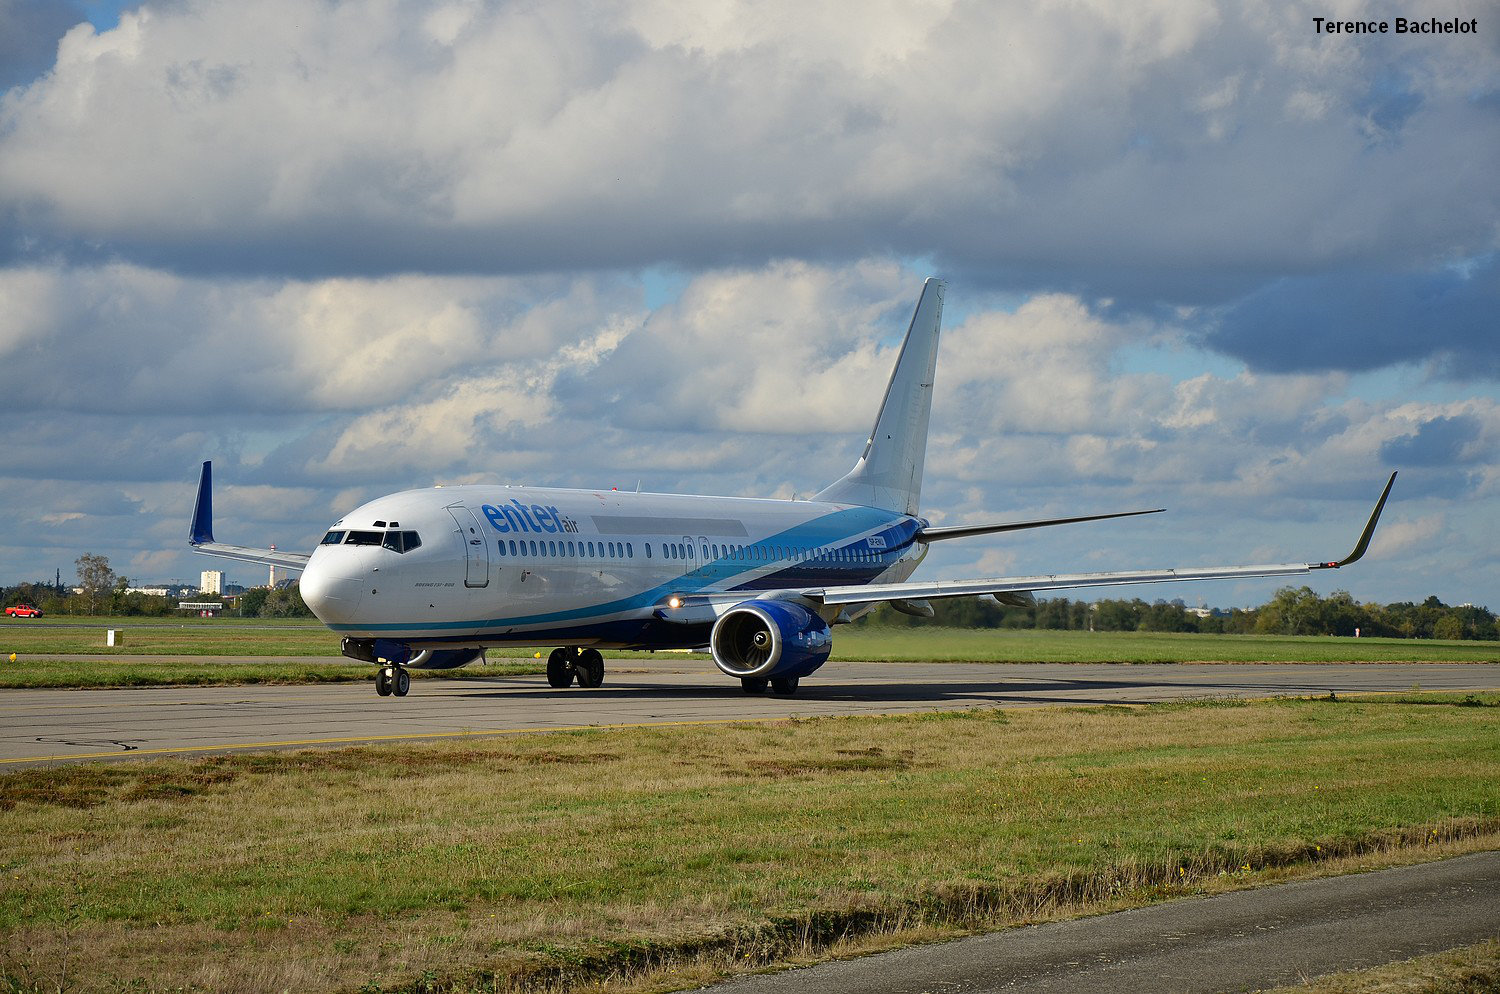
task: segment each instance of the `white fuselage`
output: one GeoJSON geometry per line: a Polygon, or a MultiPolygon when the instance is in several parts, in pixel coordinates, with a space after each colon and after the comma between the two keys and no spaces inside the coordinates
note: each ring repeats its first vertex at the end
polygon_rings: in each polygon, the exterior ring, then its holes
{"type": "Polygon", "coordinates": [[[401,492],[364,504],[335,523],[306,565],[299,589],[321,621],[346,637],[390,639],[414,646],[590,645],[605,648],[684,648],[704,645],[714,618],[738,600],[754,599],[758,592],[906,580],[926,553],[914,536],[926,522],[912,516],[852,504],[518,487],[465,486],[401,492]]]}

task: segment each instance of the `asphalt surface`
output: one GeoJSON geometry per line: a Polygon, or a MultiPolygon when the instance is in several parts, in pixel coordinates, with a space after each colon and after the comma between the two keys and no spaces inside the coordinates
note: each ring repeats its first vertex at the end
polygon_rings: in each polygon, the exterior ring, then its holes
{"type": "Polygon", "coordinates": [[[988,707],[1139,703],[1174,699],[1403,692],[1418,684],[1425,690],[1475,691],[1500,689],[1500,664],[1255,664],[1207,665],[831,663],[803,682],[801,692],[790,698],[746,695],[707,660],[670,659],[622,663],[611,669],[602,688],[553,690],[542,676],[486,677],[478,666],[470,679],[416,679],[407,698],[378,698],[371,684],[277,687],[148,688],[113,690],[0,690],[0,769],[38,763],[476,735],[498,735],[593,726],[669,725],[828,715],[889,714],[988,707]]]}
{"type": "Polygon", "coordinates": [[[990,991],[1029,994],[1210,994],[1257,990],[1304,981],[1329,973],[1378,965],[1500,937],[1500,853],[1483,853],[1410,867],[1268,887],[1207,898],[1188,899],[1115,914],[1020,929],[785,972],[743,978],[709,988],[721,994],[787,994],[836,990],[845,994],[983,994],[990,991]]]}

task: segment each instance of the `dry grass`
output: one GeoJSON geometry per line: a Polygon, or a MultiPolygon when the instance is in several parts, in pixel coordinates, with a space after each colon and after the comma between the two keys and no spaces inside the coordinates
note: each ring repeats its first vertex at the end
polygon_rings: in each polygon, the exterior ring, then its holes
{"type": "Polygon", "coordinates": [[[1500,938],[1475,945],[1412,959],[1371,969],[1343,972],[1319,978],[1306,984],[1279,988],[1266,994],[1489,994],[1500,990],[1500,938]]]}
{"type": "Polygon", "coordinates": [[[444,743],[33,770],[0,778],[1,974],[14,990],[53,989],[70,977],[84,990],[277,990],[561,988],[676,989],[731,971],[1048,917],[1081,907],[1110,907],[1262,881],[1290,872],[1415,851],[1431,855],[1494,844],[1500,816],[1500,708],[1433,707],[1389,702],[1300,702],[946,714],[555,734],[483,743],[444,743]]]}

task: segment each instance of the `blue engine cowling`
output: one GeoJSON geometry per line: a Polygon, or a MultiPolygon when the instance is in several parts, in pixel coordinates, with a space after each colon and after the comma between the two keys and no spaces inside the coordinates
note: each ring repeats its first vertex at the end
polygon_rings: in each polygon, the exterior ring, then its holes
{"type": "Polygon", "coordinates": [[[716,621],[709,639],[714,662],[728,676],[746,679],[799,678],[815,671],[828,659],[832,645],[832,636],[828,625],[821,617],[796,603],[772,600],[751,600],[735,606],[716,621]]]}
{"type": "Polygon", "coordinates": [[[484,649],[467,648],[450,650],[422,650],[412,655],[405,665],[410,668],[431,669],[451,669],[463,666],[469,663],[483,660],[485,653],[484,649]]]}

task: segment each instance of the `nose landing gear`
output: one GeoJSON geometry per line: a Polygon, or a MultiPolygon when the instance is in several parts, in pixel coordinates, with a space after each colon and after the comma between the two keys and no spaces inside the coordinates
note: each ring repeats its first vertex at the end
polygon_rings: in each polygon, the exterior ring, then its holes
{"type": "Polygon", "coordinates": [[[559,689],[568,687],[576,680],[580,688],[597,688],[603,684],[605,671],[604,659],[598,651],[591,648],[580,650],[575,647],[563,647],[551,651],[547,665],[547,679],[550,686],[559,689]]]}
{"type": "Polygon", "coordinates": [[[376,678],[376,693],[382,697],[394,695],[400,697],[406,696],[410,688],[410,673],[405,669],[398,666],[385,666],[378,671],[376,678]]]}

